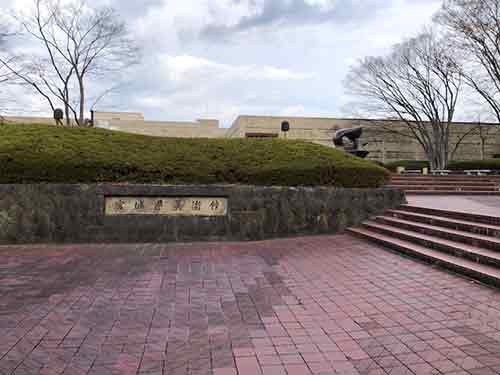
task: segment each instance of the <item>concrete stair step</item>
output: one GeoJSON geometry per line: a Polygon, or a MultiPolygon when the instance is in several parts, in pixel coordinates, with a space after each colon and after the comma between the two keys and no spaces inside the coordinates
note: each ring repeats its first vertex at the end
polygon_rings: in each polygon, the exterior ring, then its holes
{"type": "Polygon", "coordinates": [[[401,205],[398,210],[415,213],[438,216],[448,218],[473,222],[485,224],[490,225],[500,226],[500,216],[492,216],[488,215],[465,212],[458,211],[454,210],[447,210],[424,207],[416,206],[407,204],[405,205],[401,205]]]}
{"type": "Polygon", "coordinates": [[[438,265],[456,272],[495,286],[500,286],[500,271],[498,268],[482,264],[463,258],[441,252],[436,250],[430,249],[408,241],[373,231],[368,228],[350,228],[348,231],[354,235],[377,243],[386,247],[403,253],[410,256],[418,258],[427,262],[438,265]]]}
{"type": "Polygon", "coordinates": [[[441,176],[419,175],[391,175],[391,179],[408,180],[430,180],[434,181],[441,180],[445,181],[446,180],[472,181],[479,181],[483,180],[492,181],[496,181],[500,179],[500,176],[477,176],[459,175],[441,176]]]}
{"type": "Polygon", "coordinates": [[[488,249],[495,251],[500,251],[500,239],[486,235],[476,234],[470,232],[433,225],[396,218],[389,216],[379,216],[375,218],[376,222],[383,224],[429,236],[441,238],[477,247],[488,249]]]}
{"type": "Polygon", "coordinates": [[[392,173],[391,176],[393,178],[419,179],[488,179],[495,180],[500,179],[500,175],[496,174],[482,175],[468,175],[464,173],[457,173],[445,175],[435,175],[429,174],[425,175],[421,174],[403,175],[402,174],[392,173]]]}
{"type": "Polygon", "coordinates": [[[458,185],[466,187],[469,186],[487,186],[496,187],[500,186],[500,183],[488,181],[434,181],[418,180],[404,181],[391,179],[390,182],[391,185],[420,186],[418,185],[433,186],[443,186],[458,185]]]}
{"type": "Polygon", "coordinates": [[[490,192],[488,191],[495,192],[500,191],[500,189],[494,185],[490,186],[486,185],[482,186],[464,186],[459,184],[455,185],[434,185],[428,184],[430,185],[425,184],[419,185],[412,185],[392,184],[392,183],[387,187],[392,188],[396,188],[406,190],[417,190],[440,191],[475,191],[485,191],[490,192]]]}
{"type": "Polygon", "coordinates": [[[415,180],[409,181],[399,181],[391,180],[390,185],[399,186],[450,186],[459,185],[464,187],[473,186],[492,187],[494,188],[498,186],[498,184],[490,182],[484,182],[476,181],[472,182],[466,181],[468,182],[456,181],[457,182],[449,181],[413,181],[415,180]]]}
{"type": "Polygon", "coordinates": [[[495,196],[500,196],[500,191],[473,191],[463,190],[459,191],[455,190],[415,190],[399,189],[404,190],[406,194],[411,195],[474,195],[478,196],[482,195],[495,196]]]}
{"type": "Polygon", "coordinates": [[[444,185],[448,185],[458,183],[466,185],[490,185],[495,186],[499,184],[495,181],[467,180],[464,181],[460,180],[416,180],[415,179],[409,180],[403,180],[391,179],[391,182],[395,184],[408,184],[412,185],[417,184],[427,184],[444,185]]]}
{"type": "Polygon", "coordinates": [[[407,180],[409,181],[414,180],[443,181],[496,181],[500,180],[500,176],[441,176],[428,176],[430,175],[424,176],[421,175],[409,176],[393,175],[390,177],[394,180],[407,180]]]}
{"type": "Polygon", "coordinates": [[[413,243],[428,248],[443,252],[458,257],[462,257],[475,262],[492,266],[500,267],[500,253],[493,250],[485,249],[470,245],[433,236],[427,235],[412,231],[398,228],[393,226],[377,223],[373,221],[367,221],[363,223],[363,228],[376,232],[413,243]]]}
{"type": "Polygon", "coordinates": [[[494,178],[486,176],[466,176],[454,177],[438,176],[434,177],[424,176],[394,176],[394,175],[390,178],[395,181],[421,181],[440,182],[452,181],[475,182],[498,182],[500,179],[498,178],[494,178]]]}
{"type": "Polygon", "coordinates": [[[388,210],[385,214],[393,217],[414,222],[418,222],[431,225],[434,225],[446,228],[463,231],[476,234],[498,238],[500,238],[500,226],[484,224],[472,221],[462,220],[449,218],[437,215],[415,213],[410,211],[398,210],[388,210]]]}

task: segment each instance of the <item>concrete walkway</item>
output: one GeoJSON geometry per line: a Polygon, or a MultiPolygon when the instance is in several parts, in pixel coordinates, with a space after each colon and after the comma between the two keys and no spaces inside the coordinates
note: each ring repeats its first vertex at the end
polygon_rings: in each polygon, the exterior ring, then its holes
{"type": "Polygon", "coordinates": [[[0,248],[0,374],[165,374],[172,375],[371,374],[500,374],[500,292],[458,276],[400,256],[349,236],[326,236],[248,243],[206,243],[187,245],[124,245],[26,246],[0,248]]]}
{"type": "Polygon", "coordinates": [[[471,213],[500,217],[500,196],[450,196],[432,195],[428,196],[424,195],[407,195],[408,204],[422,207],[439,209],[471,213]]]}

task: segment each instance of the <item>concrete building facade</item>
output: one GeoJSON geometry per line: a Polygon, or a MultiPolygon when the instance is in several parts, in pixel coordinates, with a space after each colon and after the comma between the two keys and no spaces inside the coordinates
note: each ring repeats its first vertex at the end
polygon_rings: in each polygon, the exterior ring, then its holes
{"type": "MultiPolygon", "coordinates": [[[[399,121],[360,119],[349,119],[305,117],[251,116],[246,115],[238,116],[230,128],[221,128],[218,120],[208,119],[201,119],[191,122],[146,121],[142,113],[112,112],[93,112],[92,116],[95,127],[130,133],[166,137],[197,138],[286,138],[292,140],[301,140],[315,143],[334,148],[333,141],[336,130],[361,126],[364,130],[361,143],[370,153],[369,158],[383,162],[402,160],[422,160],[426,158],[423,149],[409,132],[407,127],[399,121]],[[290,131],[285,134],[281,130],[281,124],[284,120],[290,122],[290,131]]],[[[492,157],[496,154],[500,154],[500,124],[455,123],[450,134],[450,151],[453,160],[471,160],[492,157]],[[454,148],[459,140],[460,147],[454,148]]],[[[51,118],[7,117],[4,121],[20,123],[42,123],[55,124],[51,118]]]]}
{"type": "Polygon", "coordinates": [[[146,121],[141,113],[107,112],[93,112],[93,122],[95,127],[137,134],[165,137],[198,138],[224,138],[228,129],[219,127],[219,120],[205,119],[200,119],[193,122],[178,122],[172,121],[168,122],[160,121],[146,121]]]}
{"type": "MultiPolygon", "coordinates": [[[[332,141],[336,131],[343,128],[364,127],[361,143],[366,150],[370,151],[368,158],[383,162],[387,162],[399,160],[426,160],[425,152],[408,130],[407,126],[398,121],[361,119],[347,119],[300,117],[248,116],[239,116],[227,131],[226,137],[232,138],[253,137],[275,137],[308,141],[335,148],[332,141]],[[281,132],[281,125],[282,121],[289,121],[291,130],[286,134],[281,132]]],[[[500,125],[495,124],[457,123],[453,124],[450,136],[450,151],[454,160],[471,160],[491,157],[496,154],[500,154],[500,125]]]]}

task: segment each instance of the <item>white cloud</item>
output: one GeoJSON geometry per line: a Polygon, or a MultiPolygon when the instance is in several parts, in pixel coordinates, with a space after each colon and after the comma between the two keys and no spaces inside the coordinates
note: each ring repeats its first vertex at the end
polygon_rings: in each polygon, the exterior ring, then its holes
{"type": "Polygon", "coordinates": [[[302,116],[307,115],[312,116],[313,114],[307,111],[305,107],[301,105],[296,105],[298,106],[292,106],[284,108],[279,114],[281,116],[302,116]]]}
{"type": "Polygon", "coordinates": [[[282,69],[270,66],[246,65],[232,65],[221,63],[198,57],[186,55],[178,56],[162,56],[163,66],[166,78],[178,84],[197,81],[201,83],[208,79],[233,80],[239,79],[248,80],[270,80],[274,81],[287,80],[302,80],[314,77],[314,73],[304,73],[294,72],[287,69],[282,69]]]}

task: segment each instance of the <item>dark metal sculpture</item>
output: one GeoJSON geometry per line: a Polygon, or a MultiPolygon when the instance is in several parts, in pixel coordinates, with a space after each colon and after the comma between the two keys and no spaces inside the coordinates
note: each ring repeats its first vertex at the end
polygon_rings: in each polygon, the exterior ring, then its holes
{"type": "Polygon", "coordinates": [[[335,134],[333,141],[336,147],[341,147],[347,152],[361,158],[365,158],[368,156],[369,152],[361,148],[359,144],[359,139],[362,135],[363,129],[362,127],[358,127],[354,128],[347,128],[338,130],[335,134]],[[344,138],[347,138],[353,144],[349,145],[344,145],[344,138]]]}
{"type": "Polygon", "coordinates": [[[290,123],[287,121],[283,121],[281,124],[281,131],[286,133],[287,132],[290,130],[290,123]]]}
{"type": "Polygon", "coordinates": [[[62,121],[64,117],[64,114],[62,109],[58,108],[57,107],[54,111],[53,116],[54,119],[58,125],[62,125],[62,121]]]}
{"type": "Polygon", "coordinates": [[[290,123],[287,121],[283,121],[281,124],[281,130],[285,139],[287,139],[287,135],[290,130],[290,123]]]}

